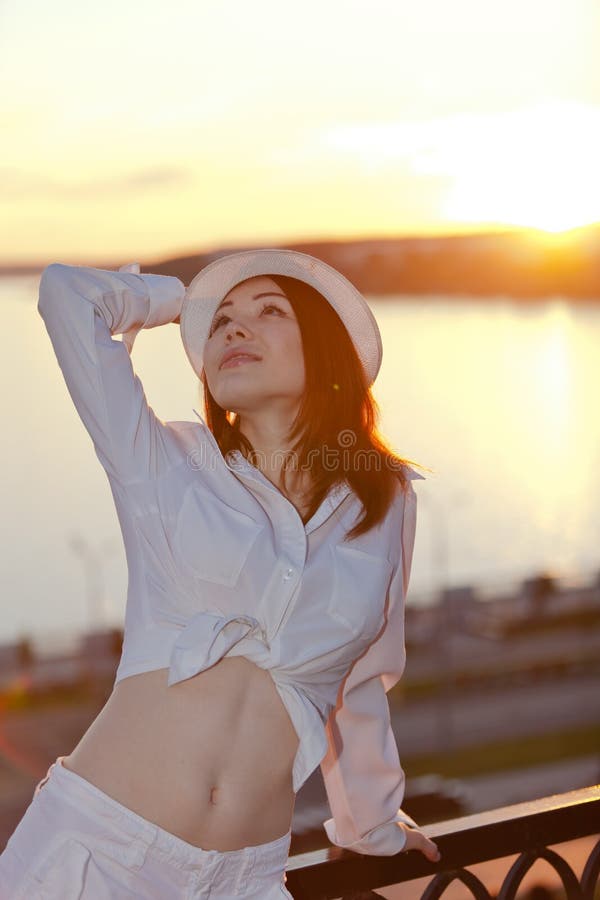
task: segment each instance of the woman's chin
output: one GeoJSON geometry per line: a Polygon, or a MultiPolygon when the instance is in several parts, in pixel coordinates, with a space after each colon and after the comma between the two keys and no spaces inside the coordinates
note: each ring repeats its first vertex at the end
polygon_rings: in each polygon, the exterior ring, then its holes
{"type": "Polygon", "coordinates": [[[219,406],[228,411],[239,415],[240,413],[256,411],[264,407],[266,400],[266,396],[263,392],[253,391],[249,385],[245,385],[243,389],[225,392],[215,399],[219,406]]]}

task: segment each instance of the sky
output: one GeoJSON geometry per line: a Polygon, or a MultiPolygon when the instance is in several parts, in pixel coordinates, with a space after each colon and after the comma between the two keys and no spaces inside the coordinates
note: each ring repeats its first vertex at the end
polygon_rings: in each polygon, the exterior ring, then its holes
{"type": "Polygon", "coordinates": [[[268,246],[291,241],[457,233],[516,226],[557,232],[600,220],[600,63],[600,4],[595,0],[412,0],[306,0],[302,2],[197,0],[104,0],[100,3],[83,0],[0,0],[0,264],[102,264],[119,260],[144,262],[240,244],[268,246]]]}

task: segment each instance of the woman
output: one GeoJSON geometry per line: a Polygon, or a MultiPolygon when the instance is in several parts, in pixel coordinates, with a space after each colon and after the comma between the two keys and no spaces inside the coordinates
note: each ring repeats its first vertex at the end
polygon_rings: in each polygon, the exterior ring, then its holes
{"type": "Polygon", "coordinates": [[[52,264],[41,274],[39,307],[72,399],[108,477],[126,547],[129,579],[122,655],[109,701],[72,752],[51,765],[0,859],[0,896],[62,898],[189,897],[290,898],[284,882],[295,793],[320,764],[333,816],[323,823],[331,842],[359,853],[386,855],[414,848],[435,862],[438,849],[400,807],[405,781],[391,727],[386,693],[400,678],[404,665],[403,617],[416,525],[416,496],[410,480],[423,477],[388,450],[374,432],[376,405],[369,391],[381,364],[381,338],[365,298],[339,272],[314,257],[286,250],[257,250],[223,256],[204,268],[187,288],[175,277],[140,273],[137,263],[112,271],[52,264]],[[139,329],[179,321],[185,351],[204,388],[206,421],[162,422],[148,404],[129,357],[139,329]]]}

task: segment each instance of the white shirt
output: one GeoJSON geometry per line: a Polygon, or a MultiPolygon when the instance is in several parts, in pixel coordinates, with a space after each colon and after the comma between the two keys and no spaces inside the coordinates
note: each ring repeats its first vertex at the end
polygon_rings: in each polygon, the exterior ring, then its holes
{"type": "Polygon", "coordinates": [[[137,263],[118,272],[52,263],[41,274],[38,305],[71,396],[109,480],[123,536],[128,567],[128,584],[123,647],[115,682],[141,672],[168,667],[168,685],[194,676],[225,656],[244,656],[269,672],[298,734],[299,745],[293,768],[293,787],[296,792],[320,763],[332,815],[323,825],[331,842],[359,853],[390,855],[404,848],[405,834],[396,821],[419,827],[400,807],[404,795],[405,779],[392,729],[386,692],[399,680],[405,667],[404,614],[416,528],[416,496],[411,480],[424,477],[408,466],[408,493],[400,488],[383,522],[348,543],[343,539],[362,507],[348,483],[332,488],[306,525],[292,503],[237,450],[224,458],[212,433],[196,411],[199,421],[161,421],[148,405],[142,384],[132,368],[131,351],[138,330],[172,322],[180,313],[186,287],[177,277],[136,273],[137,263]]]}

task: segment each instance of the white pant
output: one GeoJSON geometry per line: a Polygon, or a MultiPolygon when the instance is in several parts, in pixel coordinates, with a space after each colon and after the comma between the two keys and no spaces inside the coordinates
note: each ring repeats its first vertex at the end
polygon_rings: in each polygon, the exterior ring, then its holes
{"type": "Polygon", "coordinates": [[[62,757],[58,757],[36,788],[31,802],[0,856],[0,899],[7,900],[138,900],[145,897],[160,900],[235,900],[279,900],[293,897],[285,887],[285,872],[292,831],[271,842],[224,852],[199,848],[162,829],[121,804],[78,775],[62,765],[62,757]]]}

